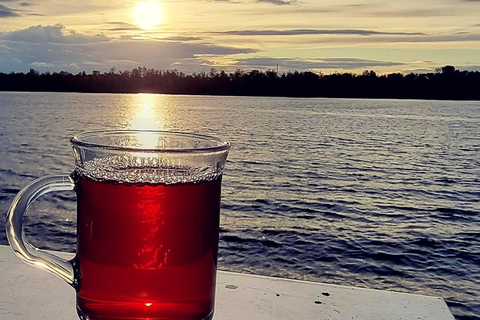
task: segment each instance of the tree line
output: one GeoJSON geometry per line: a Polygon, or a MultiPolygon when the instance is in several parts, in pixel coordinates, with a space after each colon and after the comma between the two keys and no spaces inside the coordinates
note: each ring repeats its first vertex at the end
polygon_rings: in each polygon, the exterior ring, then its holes
{"type": "Polygon", "coordinates": [[[177,70],[158,70],[141,67],[128,71],[117,72],[113,67],[109,72],[94,71],[90,74],[83,72],[73,74],[65,71],[40,73],[33,69],[26,73],[0,73],[0,91],[82,92],[105,93],[155,93],[209,95],[270,96],[310,97],[422,99],[480,100],[480,72],[461,71],[452,66],[444,66],[431,73],[412,73],[408,74],[396,73],[378,76],[374,71],[365,71],[361,74],[345,73],[335,73],[327,75],[307,71],[301,72],[297,71],[279,74],[273,70],[264,71],[254,70],[247,72],[239,69],[232,73],[212,69],[209,73],[205,72],[186,74],[177,70]]]}

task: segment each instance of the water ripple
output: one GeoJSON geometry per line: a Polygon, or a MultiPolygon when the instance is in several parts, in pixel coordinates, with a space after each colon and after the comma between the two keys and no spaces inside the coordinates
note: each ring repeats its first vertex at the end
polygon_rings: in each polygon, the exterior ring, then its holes
{"type": "MultiPolygon", "coordinates": [[[[448,101],[254,98],[242,97],[198,97],[153,95],[151,119],[157,119],[164,129],[227,136],[234,146],[227,162],[223,185],[219,267],[227,270],[439,296],[443,296],[457,319],[476,319],[480,313],[480,202],[480,103],[448,101]]],[[[1,93],[0,146],[0,209],[5,213],[18,190],[37,177],[49,174],[68,174],[72,169],[71,151],[67,137],[82,131],[105,128],[127,128],[138,113],[140,95],[1,93]]],[[[26,234],[33,244],[41,248],[75,251],[75,195],[67,192],[43,196],[32,207],[26,219],[26,234]]],[[[6,244],[5,234],[1,233],[0,243],[6,244]]],[[[0,219],[0,228],[4,227],[4,219],[0,219]]]]}

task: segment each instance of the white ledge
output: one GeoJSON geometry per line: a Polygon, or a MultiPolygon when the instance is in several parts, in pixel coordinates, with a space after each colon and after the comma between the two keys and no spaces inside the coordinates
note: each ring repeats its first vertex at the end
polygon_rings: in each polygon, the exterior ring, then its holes
{"type": "MultiPolygon", "coordinates": [[[[214,320],[308,320],[317,319],[350,320],[354,319],[361,320],[419,320],[455,320],[443,298],[334,285],[218,271],[217,294],[214,320]]],[[[8,246],[0,246],[0,320],[33,320],[41,319],[78,320],[75,309],[75,291],[60,279],[43,271],[30,266],[20,261],[8,246]]],[[[56,253],[62,256],[66,253],[56,253]]]]}

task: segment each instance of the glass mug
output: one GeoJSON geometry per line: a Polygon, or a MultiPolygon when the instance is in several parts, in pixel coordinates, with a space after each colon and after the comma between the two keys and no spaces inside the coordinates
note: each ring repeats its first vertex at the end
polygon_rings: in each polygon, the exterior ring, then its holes
{"type": "Polygon", "coordinates": [[[9,209],[6,226],[8,241],[18,257],[32,265],[57,275],[76,289],[77,313],[81,319],[185,319],[194,320],[213,318],[218,247],[220,199],[222,174],[230,146],[229,142],[208,136],[160,131],[117,130],[89,132],[71,138],[75,162],[75,171],[70,175],[47,176],[36,180],[19,192],[9,209]],[[77,241],[76,256],[69,261],[35,248],[23,238],[23,215],[33,201],[48,191],[75,190],[77,195],[77,241]]]}

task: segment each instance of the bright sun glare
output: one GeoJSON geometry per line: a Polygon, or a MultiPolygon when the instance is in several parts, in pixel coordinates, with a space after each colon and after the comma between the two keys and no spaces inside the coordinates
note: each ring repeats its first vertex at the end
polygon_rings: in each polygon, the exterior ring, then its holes
{"type": "Polygon", "coordinates": [[[133,15],[136,23],[138,25],[143,29],[147,29],[148,30],[153,28],[158,25],[162,22],[162,4],[158,2],[154,1],[145,1],[137,3],[133,11],[133,15]]]}

